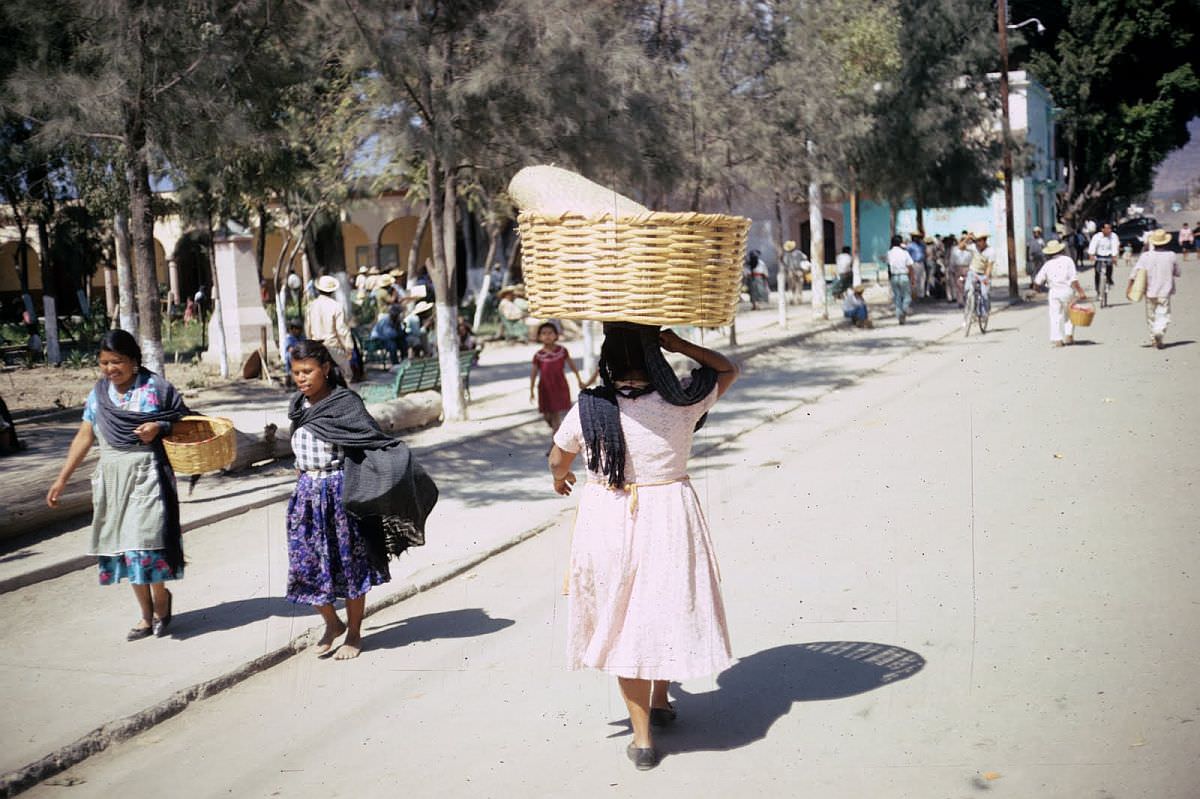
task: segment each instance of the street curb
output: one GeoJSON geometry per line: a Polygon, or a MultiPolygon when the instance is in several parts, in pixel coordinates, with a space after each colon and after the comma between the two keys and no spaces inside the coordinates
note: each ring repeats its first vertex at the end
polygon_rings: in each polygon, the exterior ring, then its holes
{"type": "MultiPolygon", "coordinates": [[[[285,644],[218,676],[175,691],[168,697],[140,711],[100,726],[69,744],[19,769],[0,775],[0,798],[12,797],[116,744],[129,739],[179,714],[194,702],[214,696],[271,667],[275,666],[314,645],[323,627],[314,626],[285,644]]],[[[563,509],[541,524],[510,537],[484,551],[450,563],[422,579],[417,579],[400,591],[366,607],[364,616],[368,617],[460,576],[487,560],[558,525],[571,512],[563,509]]]]}

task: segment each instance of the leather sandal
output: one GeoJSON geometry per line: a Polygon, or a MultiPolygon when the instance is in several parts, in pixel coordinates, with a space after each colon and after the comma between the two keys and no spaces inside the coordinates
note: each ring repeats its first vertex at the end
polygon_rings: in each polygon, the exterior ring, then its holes
{"type": "Polygon", "coordinates": [[[636,747],[632,741],[627,748],[627,755],[634,764],[637,770],[647,771],[655,768],[659,762],[659,757],[657,752],[653,747],[643,748],[636,747]]]}
{"type": "Polygon", "coordinates": [[[162,618],[153,620],[153,634],[157,637],[166,637],[172,617],[173,595],[168,591],[167,609],[166,613],[162,618]]]}
{"type": "Polygon", "coordinates": [[[146,627],[136,627],[129,630],[126,637],[126,641],[134,641],[146,638],[152,635],[154,631],[153,627],[150,626],[146,627]]]}

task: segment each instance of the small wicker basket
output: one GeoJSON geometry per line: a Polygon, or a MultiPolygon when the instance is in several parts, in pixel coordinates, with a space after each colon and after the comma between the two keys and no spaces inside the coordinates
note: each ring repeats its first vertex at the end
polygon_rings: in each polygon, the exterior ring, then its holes
{"type": "Polygon", "coordinates": [[[519,215],[523,269],[531,313],[539,318],[629,322],[651,325],[690,325],[717,327],[731,324],[739,298],[749,218],[714,214],[653,212],[632,216],[587,216],[572,213],[550,216],[527,212],[519,215]]]}
{"type": "Polygon", "coordinates": [[[226,468],[232,464],[236,456],[236,435],[234,425],[228,418],[197,416],[184,417],[175,423],[170,434],[162,440],[173,471],[183,474],[198,474],[215,471],[226,468]]]}
{"type": "Polygon", "coordinates": [[[1095,308],[1090,305],[1085,305],[1073,303],[1068,307],[1068,316],[1072,324],[1078,327],[1086,327],[1091,325],[1095,314],[1095,308]]]}

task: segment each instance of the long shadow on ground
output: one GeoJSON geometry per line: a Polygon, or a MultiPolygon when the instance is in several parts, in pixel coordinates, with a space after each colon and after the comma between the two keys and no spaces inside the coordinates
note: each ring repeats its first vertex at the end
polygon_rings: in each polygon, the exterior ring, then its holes
{"type": "Polygon", "coordinates": [[[482,608],[465,608],[449,611],[422,615],[383,625],[373,626],[368,621],[364,626],[364,643],[372,649],[390,649],[401,648],[413,643],[452,638],[469,638],[492,634],[512,626],[516,621],[505,618],[492,618],[482,608]]]}
{"type": "Polygon", "coordinates": [[[655,745],[665,754],[699,751],[724,751],[743,747],[765,738],[775,721],[788,714],[795,702],[834,700],[865,693],[911,677],[925,667],[925,658],[910,650],[882,643],[837,641],[785,645],[764,650],[741,659],[717,678],[718,689],[694,695],[674,685],[672,689],[679,718],[670,732],[655,737],[655,745]]]}

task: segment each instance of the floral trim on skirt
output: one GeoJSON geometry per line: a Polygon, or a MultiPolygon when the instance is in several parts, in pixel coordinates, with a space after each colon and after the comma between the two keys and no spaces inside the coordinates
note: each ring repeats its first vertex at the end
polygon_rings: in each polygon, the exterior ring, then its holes
{"type": "Polygon", "coordinates": [[[385,563],[381,569],[372,563],[367,543],[356,521],[347,514],[343,502],[344,472],[338,471],[324,477],[301,473],[286,512],[289,565],[287,599],[298,604],[320,605],[331,604],[338,598],[351,599],[363,596],[373,587],[388,582],[391,576],[385,563]]]}
{"type": "Polygon", "coordinates": [[[128,579],[131,584],[142,585],[180,579],[185,575],[183,566],[173,572],[165,559],[165,551],[157,548],[152,550],[131,550],[115,555],[98,555],[99,579],[100,585],[110,585],[119,583],[123,579],[128,579]]]}

